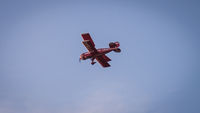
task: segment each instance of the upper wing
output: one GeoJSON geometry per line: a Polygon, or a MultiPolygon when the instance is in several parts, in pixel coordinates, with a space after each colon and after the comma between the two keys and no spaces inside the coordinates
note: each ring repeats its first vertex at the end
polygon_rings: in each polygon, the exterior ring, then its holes
{"type": "Polygon", "coordinates": [[[84,40],[82,43],[83,43],[90,53],[91,52],[96,52],[97,51],[95,47],[95,45],[92,39],[89,34],[90,33],[84,33],[86,34],[82,34],[82,36],[84,40]]]}
{"type": "MultiPolygon", "coordinates": [[[[96,57],[96,60],[104,67],[110,67],[110,65],[106,59],[105,60],[103,56],[105,55],[101,55],[101,56],[96,57]]],[[[107,56],[106,55],[106,57],[107,57],[107,56]]]]}
{"type": "Polygon", "coordinates": [[[85,40],[89,40],[91,42],[92,46],[96,47],[95,46],[95,45],[89,33],[85,33],[83,34],[82,35],[83,39],[85,40]]]}
{"type": "Polygon", "coordinates": [[[96,49],[89,40],[86,40],[82,42],[88,50],[90,52],[96,52],[97,50],[96,49]]]}

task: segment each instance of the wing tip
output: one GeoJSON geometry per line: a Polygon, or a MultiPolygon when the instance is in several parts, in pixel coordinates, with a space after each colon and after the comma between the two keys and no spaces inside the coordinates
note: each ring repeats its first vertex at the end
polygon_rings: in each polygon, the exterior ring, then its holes
{"type": "Polygon", "coordinates": [[[105,68],[112,67],[110,65],[108,66],[103,66],[103,68],[105,68]]]}
{"type": "Polygon", "coordinates": [[[89,33],[83,33],[80,35],[84,36],[85,35],[89,35],[89,33]]]}

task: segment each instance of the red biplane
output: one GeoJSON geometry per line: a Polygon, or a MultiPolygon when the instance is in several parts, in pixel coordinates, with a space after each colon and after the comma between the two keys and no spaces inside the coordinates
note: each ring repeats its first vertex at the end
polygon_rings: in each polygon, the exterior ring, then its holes
{"type": "Polygon", "coordinates": [[[110,64],[108,62],[112,60],[104,54],[106,54],[112,51],[117,52],[121,52],[121,51],[118,47],[120,46],[119,42],[110,42],[109,44],[109,48],[103,48],[97,49],[96,50],[95,45],[89,33],[85,33],[81,35],[83,36],[82,37],[84,41],[82,41],[82,42],[88,50],[88,52],[86,52],[80,55],[80,57],[79,61],[82,60],[90,59],[92,60],[91,64],[93,65],[97,62],[94,62],[94,58],[95,59],[104,67],[110,67],[110,64]]]}

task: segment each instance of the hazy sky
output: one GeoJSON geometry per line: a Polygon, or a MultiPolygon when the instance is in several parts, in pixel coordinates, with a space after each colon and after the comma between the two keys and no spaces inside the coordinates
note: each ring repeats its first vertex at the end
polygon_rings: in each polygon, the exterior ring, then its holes
{"type": "Polygon", "coordinates": [[[0,113],[199,113],[200,109],[200,81],[200,51],[199,53],[200,45],[200,12],[200,2],[196,1],[138,1],[140,0],[132,1],[121,0],[111,1],[97,1],[93,0],[89,1],[61,1],[57,0],[53,1],[45,1],[1,0],[0,3],[0,113]],[[87,33],[88,31],[91,35],[97,48],[108,47],[109,42],[120,41],[122,53],[109,53],[108,56],[112,59],[110,68],[102,68],[97,62],[93,67],[90,60],[84,61],[80,63],[78,61],[80,54],[87,51],[81,42],[81,33],[87,33]]]}

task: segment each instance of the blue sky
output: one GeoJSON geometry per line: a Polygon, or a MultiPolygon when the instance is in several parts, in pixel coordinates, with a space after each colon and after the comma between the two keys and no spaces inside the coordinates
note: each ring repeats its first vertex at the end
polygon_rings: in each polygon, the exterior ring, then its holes
{"type": "Polygon", "coordinates": [[[200,102],[199,77],[200,73],[199,56],[199,44],[200,10],[198,1],[119,1],[34,1],[2,1],[0,3],[0,15],[1,13],[0,29],[0,112],[5,113],[14,113],[18,112],[25,113],[94,113],[161,113],[198,113],[200,102]],[[99,64],[91,65],[89,60],[78,63],[79,55],[87,50],[82,44],[81,33],[89,32],[98,48],[108,47],[109,42],[120,41],[122,53],[109,53],[108,56],[112,59],[110,68],[102,68],[99,64]]]}

